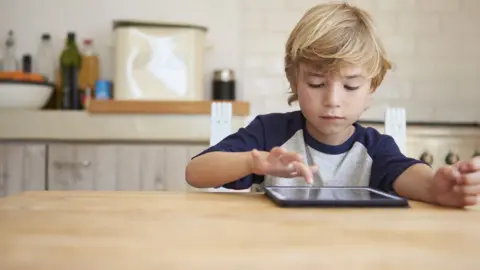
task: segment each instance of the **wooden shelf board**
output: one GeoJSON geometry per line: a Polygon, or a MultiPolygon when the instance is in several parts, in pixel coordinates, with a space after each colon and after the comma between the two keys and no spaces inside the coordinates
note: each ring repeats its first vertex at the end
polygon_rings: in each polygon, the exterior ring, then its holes
{"type": "MultiPolygon", "coordinates": [[[[212,101],[157,101],[117,100],[91,100],[90,104],[87,111],[92,114],[210,114],[212,101]]],[[[248,102],[238,101],[226,101],[232,103],[232,112],[233,116],[248,116],[250,112],[250,106],[248,102]]]]}

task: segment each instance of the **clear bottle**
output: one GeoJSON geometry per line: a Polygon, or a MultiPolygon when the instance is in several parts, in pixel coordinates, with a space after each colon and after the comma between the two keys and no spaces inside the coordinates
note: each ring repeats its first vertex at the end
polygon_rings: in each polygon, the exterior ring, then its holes
{"type": "Polygon", "coordinates": [[[86,39],[83,41],[82,54],[82,66],[80,72],[79,81],[79,85],[81,89],[89,88],[93,89],[97,80],[99,80],[99,58],[97,53],[94,48],[92,39],[86,39]]]}
{"type": "Polygon", "coordinates": [[[8,33],[8,37],[5,43],[5,51],[4,56],[2,60],[2,70],[5,71],[19,71],[20,69],[19,61],[16,57],[15,41],[14,34],[14,33],[11,29],[8,33]]]}
{"type": "Polygon", "coordinates": [[[55,73],[57,60],[56,59],[52,43],[50,34],[44,33],[41,37],[41,41],[38,47],[37,53],[34,60],[35,64],[34,72],[42,75],[47,78],[49,82],[54,83],[55,81],[55,73]]]}
{"type": "Polygon", "coordinates": [[[99,56],[95,50],[92,39],[86,39],[83,41],[82,54],[82,63],[79,76],[79,84],[81,95],[81,100],[83,108],[87,108],[95,90],[96,83],[100,78],[99,56]]]}

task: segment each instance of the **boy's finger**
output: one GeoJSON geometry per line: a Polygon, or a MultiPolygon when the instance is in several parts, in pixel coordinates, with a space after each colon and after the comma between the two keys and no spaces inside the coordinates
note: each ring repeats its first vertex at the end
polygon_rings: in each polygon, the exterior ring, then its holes
{"type": "Polygon", "coordinates": [[[480,195],[480,185],[457,185],[453,187],[455,192],[464,194],[469,195],[480,195]]]}
{"type": "Polygon", "coordinates": [[[462,173],[470,173],[478,171],[480,171],[480,157],[476,157],[472,159],[467,161],[460,162],[456,167],[458,167],[459,171],[462,173]]]}
{"type": "Polygon", "coordinates": [[[268,161],[272,162],[276,159],[277,159],[283,154],[286,152],[285,149],[284,149],[280,147],[275,147],[273,148],[272,148],[269,155],[267,159],[268,161]]]}
{"type": "Polygon", "coordinates": [[[456,168],[452,166],[447,166],[439,169],[439,172],[441,176],[445,179],[447,179],[459,183],[461,178],[461,175],[457,168],[456,168]]]}
{"type": "Polygon", "coordinates": [[[282,154],[279,158],[280,160],[283,165],[287,165],[293,162],[294,161],[303,162],[303,160],[300,154],[295,153],[291,152],[290,152],[282,154]]]}
{"type": "Polygon", "coordinates": [[[480,185],[480,171],[476,171],[476,172],[464,174],[460,178],[459,184],[466,185],[480,185]]]}
{"type": "Polygon", "coordinates": [[[312,184],[313,182],[313,175],[309,167],[303,163],[295,161],[291,164],[294,166],[296,172],[298,172],[298,174],[303,176],[305,179],[307,183],[312,184]]]}
{"type": "Polygon", "coordinates": [[[469,195],[464,197],[464,205],[469,206],[477,204],[478,198],[478,196],[476,195],[469,195]]]}
{"type": "Polygon", "coordinates": [[[285,153],[285,149],[284,149],[281,147],[275,147],[269,152],[272,154],[276,156],[278,156],[284,153],[285,153]]]}

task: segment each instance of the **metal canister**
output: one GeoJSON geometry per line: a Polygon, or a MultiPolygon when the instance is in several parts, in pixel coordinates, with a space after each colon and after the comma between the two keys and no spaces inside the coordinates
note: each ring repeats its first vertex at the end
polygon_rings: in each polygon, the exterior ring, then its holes
{"type": "Polygon", "coordinates": [[[235,92],[235,75],[233,70],[229,69],[214,70],[213,82],[212,99],[215,100],[228,100],[232,101],[236,99],[235,92]]]}

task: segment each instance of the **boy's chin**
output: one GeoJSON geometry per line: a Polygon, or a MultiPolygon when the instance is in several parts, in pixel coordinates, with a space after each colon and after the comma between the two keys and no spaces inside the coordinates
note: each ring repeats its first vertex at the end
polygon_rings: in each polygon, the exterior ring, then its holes
{"type": "Polygon", "coordinates": [[[338,135],[342,134],[347,131],[348,127],[349,126],[334,126],[328,127],[322,126],[324,127],[319,127],[317,130],[321,133],[325,135],[330,135],[328,136],[334,135],[338,135]]]}
{"type": "Polygon", "coordinates": [[[349,129],[351,125],[349,122],[345,121],[341,122],[343,123],[321,123],[315,124],[313,125],[316,130],[321,133],[325,135],[332,135],[341,134],[349,129]]]}

